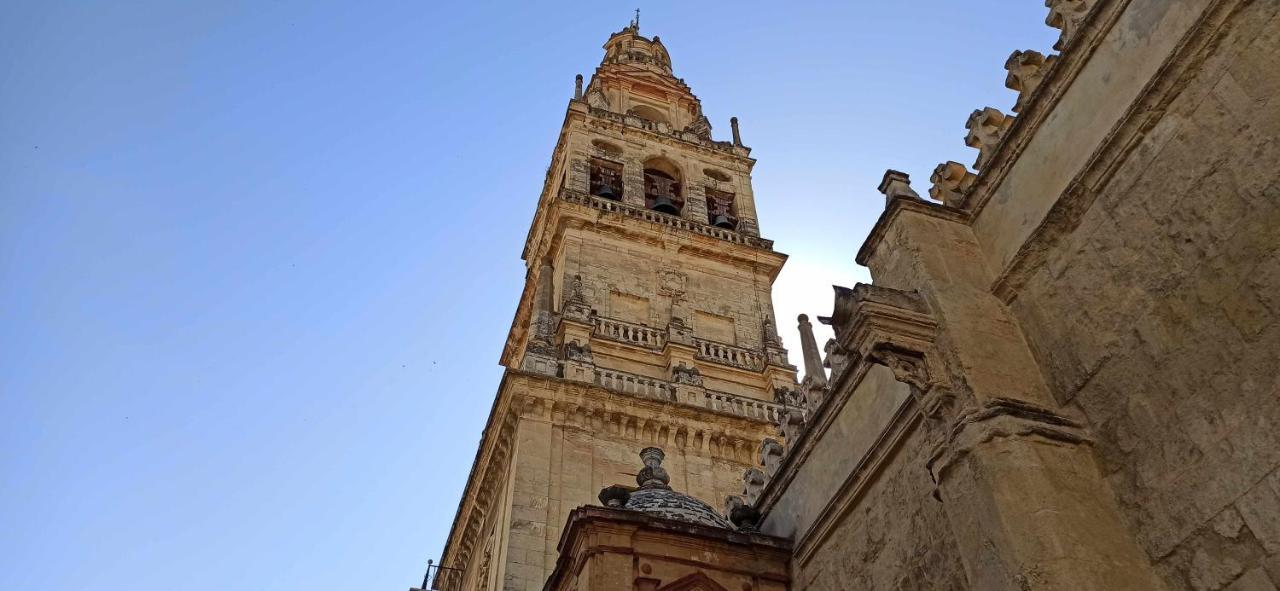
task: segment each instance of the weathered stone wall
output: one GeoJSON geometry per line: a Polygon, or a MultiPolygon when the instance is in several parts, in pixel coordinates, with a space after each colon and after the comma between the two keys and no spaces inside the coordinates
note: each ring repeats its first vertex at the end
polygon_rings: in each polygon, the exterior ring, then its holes
{"type": "Polygon", "coordinates": [[[770,503],[762,532],[794,539],[796,545],[792,568],[793,590],[890,589],[965,589],[965,576],[942,505],[932,497],[934,485],[925,464],[936,443],[920,424],[906,385],[895,380],[893,374],[884,366],[872,366],[856,384],[848,383],[831,401],[832,420],[819,426],[823,436],[798,448],[804,456],[781,495],[770,503]]]}
{"type": "Polygon", "coordinates": [[[509,540],[504,552],[503,589],[540,590],[554,567],[562,528],[571,510],[584,505],[598,505],[599,490],[612,485],[634,486],[638,451],[653,444],[667,451],[663,466],[670,474],[672,487],[720,508],[726,496],[741,493],[743,472],[751,463],[752,450],[745,445],[723,447],[720,442],[733,439],[759,441],[773,429],[767,424],[728,419],[687,409],[676,412],[671,406],[566,384],[558,379],[529,382],[527,393],[546,401],[526,410],[517,423],[511,470],[510,495],[499,504],[511,503],[509,524],[499,524],[497,536],[509,540]],[[647,415],[663,420],[635,419],[647,415]]]}
{"type": "MultiPolygon", "coordinates": [[[[1280,172],[1280,6],[1274,2],[1246,2],[1228,21],[1204,59],[1176,83],[1177,97],[1122,162],[1075,227],[1050,243],[1043,265],[1033,272],[1011,304],[1059,402],[1081,410],[1096,437],[1095,452],[1134,535],[1175,589],[1249,588],[1274,589],[1266,580],[1280,581],[1280,406],[1280,172]]],[[[1180,3],[1167,14],[1149,6],[1148,23],[1153,28],[1205,3],[1180,3]]]]}
{"type": "Polygon", "coordinates": [[[954,537],[941,503],[932,498],[933,483],[925,466],[934,444],[923,429],[912,429],[880,472],[866,486],[856,506],[843,515],[823,542],[813,548],[811,556],[799,556],[793,563],[793,591],[840,591],[850,589],[910,589],[957,590],[969,588],[954,537]]]}

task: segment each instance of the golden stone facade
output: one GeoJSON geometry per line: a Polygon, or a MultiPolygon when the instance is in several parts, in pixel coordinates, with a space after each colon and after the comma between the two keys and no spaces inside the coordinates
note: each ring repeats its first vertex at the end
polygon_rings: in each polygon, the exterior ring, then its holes
{"type": "Polygon", "coordinates": [[[785,258],[760,236],[749,182],[752,162],[733,125],[733,142],[715,142],[697,100],[675,76],[662,43],[628,27],[608,40],[604,63],[571,103],[524,254],[529,277],[502,360],[507,369],[441,564],[453,574],[439,589],[882,589],[1274,591],[1280,581],[1280,194],[1280,2],[1256,0],[1048,0],[1048,24],[1062,31],[1054,53],[1015,51],[1005,64],[1007,86],[1017,94],[1009,113],[987,106],[969,116],[964,143],[977,151],[973,169],[953,161],[937,166],[926,200],[902,173],[888,170],[879,186],[884,210],[856,257],[874,282],[836,290],[829,323],[837,336],[819,350],[806,316],[799,320],[806,377],[798,383],[774,327],[770,288],[785,258]],[[724,515],[654,510],[633,495],[676,508],[724,504],[724,515]],[[632,489],[628,484],[641,448],[646,462],[632,489]]]}

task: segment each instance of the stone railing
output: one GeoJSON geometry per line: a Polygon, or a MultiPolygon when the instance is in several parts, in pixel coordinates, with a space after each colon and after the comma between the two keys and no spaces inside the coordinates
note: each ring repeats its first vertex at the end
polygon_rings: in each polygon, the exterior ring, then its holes
{"type": "Polygon", "coordinates": [[[680,400],[677,396],[676,385],[667,381],[615,370],[596,368],[594,371],[596,384],[608,390],[650,399],[686,404],[754,420],[776,423],[782,410],[781,405],[732,394],[698,388],[694,391],[701,399],[680,400]]]}
{"type": "Polygon", "coordinates": [[[704,397],[704,406],[709,409],[754,419],[761,420],[776,424],[780,413],[782,409],[781,405],[727,393],[707,390],[704,397]]]}
{"type": "Polygon", "coordinates": [[[766,360],[762,353],[739,347],[701,339],[694,339],[697,350],[695,357],[699,359],[715,362],[753,371],[758,371],[764,368],[766,360]]]}
{"type": "Polygon", "coordinates": [[[594,334],[607,339],[631,344],[651,349],[660,349],[666,344],[666,330],[660,330],[650,327],[597,316],[594,320],[595,327],[594,334]]]}
{"type": "Polygon", "coordinates": [[[726,229],[690,221],[682,218],[624,204],[620,202],[595,197],[583,192],[562,187],[560,194],[563,200],[605,211],[639,219],[701,234],[726,241],[772,250],[773,241],[746,235],[726,229]]]}
{"type": "Polygon", "coordinates": [[[606,389],[627,394],[632,394],[648,398],[671,401],[675,400],[675,387],[670,383],[665,381],[629,373],[604,369],[595,369],[595,380],[596,384],[606,389]]]}

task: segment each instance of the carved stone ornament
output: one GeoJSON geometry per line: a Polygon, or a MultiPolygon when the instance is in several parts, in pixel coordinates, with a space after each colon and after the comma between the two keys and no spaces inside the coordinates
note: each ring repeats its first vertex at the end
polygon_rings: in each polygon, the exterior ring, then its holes
{"type": "Polygon", "coordinates": [[[885,345],[873,349],[868,357],[870,361],[888,367],[894,374],[896,380],[910,386],[914,395],[919,399],[929,387],[929,376],[923,356],[917,353],[885,345]]]}
{"type": "Polygon", "coordinates": [[[823,365],[831,370],[830,382],[836,382],[849,365],[850,357],[845,349],[836,339],[832,338],[826,342],[824,348],[825,356],[823,365]]]}
{"type": "Polygon", "coordinates": [[[780,431],[789,446],[794,446],[796,441],[799,439],[805,428],[805,412],[800,408],[789,408],[779,416],[780,422],[780,431]]]}
{"type": "Polygon", "coordinates": [[[763,466],[766,477],[772,479],[779,469],[783,459],[785,451],[781,443],[772,438],[767,438],[761,443],[760,454],[760,462],[763,466]]]}
{"type": "Polygon", "coordinates": [[[804,406],[803,398],[801,394],[797,389],[779,387],[774,389],[773,393],[775,402],[786,407],[800,407],[804,406]]]}
{"type": "Polygon", "coordinates": [[[752,505],[744,504],[732,509],[728,516],[730,520],[740,531],[749,532],[753,532],[758,530],[759,521],[761,517],[760,511],[752,505]]]}
{"type": "Polygon", "coordinates": [[[651,488],[657,488],[670,489],[669,483],[670,479],[667,471],[660,465],[666,456],[661,449],[656,447],[648,447],[639,452],[645,467],[637,473],[636,481],[640,488],[644,489],[651,488]]]}
{"type": "Polygon", "coordinates": [[[773,319],[769,316],[765,315],[762,322],[763,341],[766,346],[781,346],[781,340],[779,336],[773,319]]]}
{"type": "Polygon", "coordinates": [[[676,367],[672,368],[672,380],[676,383],[697,386],[702,386],[703,384],[700,372],[697,367],[687,366],[682,360],[676,367]]]}
{"type": "Polygon", "coordinates": [[[988,107],[974,111],[967,120],[965,127],[969,130],[965,140],[967,146],[978,149],[979,155],[974,165],[975,169],[983,169],[1013,123],[1014,117],[1008,116],[996,109],[988,107]]]}
{"type": "Polygon", "coordinates": [[[1062,51],[1077,35],[1082,25],[1097,2],[1096,0],[1046,0],[1045,4],[1050,10],[1045,22],[1051,27],[1059,29],[1061,33],[1060,37],[1053,47],[1055,50],[1062,51]]]}
{"type": "Polygon", "coordinates": [[[950,207],[960,207],[965,197],[976,180],[977,176],[969,171],[963,164],[951,161],[937,165],[930,178],[932,185],[928,192],[932,198],[950,207]]]}
{"type": "Polygon", "coordinates": [[[592,88],[586,95],[586,101],[590,107],[608,110],[610,107],[609,101],[602,91],[598,88],[592,88]]]}
{"type": "Polygon", "coordinates": [[[1019,93],[1017,100],[1012,110],[1016,113],[1021,113],[1030,97],[1042,81],[1044,76],[1057,60],[1057,56],[1050,56],[1046,58],[1043,54],[1033,50],[1014,51],[1006,61],[1005,68],[1008,72],[1005,83],[1006,87],[1019,93]]]}
{"type": "Polygon", "coordinates": [[[686,290],[687,276],[683,273],[679,271],[671,269],[664,269],[659,272],[659,293],[663,295],[674,296],[683,296],[686,290]]]}
{"type": "Polygon", "coordinates": [[[625,507],[626,503],[630,496],[630,492],[627,488],[620,485],[615,485],[605,488],[600,491],[598,498],[604,506],[614,508],[620,508],[625,507]]]}
{"type": "Polygon", "coordinates": [[[766,484],[766,479],[764,473],[756,468],[749,468],[744,472],[743,479],[743,494],[747,505],[755,505],[766,484]]]}
{"type": "Polygon", "coordinates": [[[564,357],[569,360],[586,363],[593,363],[593,356],[590,344],[582,344],[576,339],[570,342],[564,344],[564,357]]]}
{"type": "Polygon", "coordinates": [[[712,127],[708,119],[705,116],[701,116],[683,130],[688,132],[701,139],[711,140],[712,127]]]}

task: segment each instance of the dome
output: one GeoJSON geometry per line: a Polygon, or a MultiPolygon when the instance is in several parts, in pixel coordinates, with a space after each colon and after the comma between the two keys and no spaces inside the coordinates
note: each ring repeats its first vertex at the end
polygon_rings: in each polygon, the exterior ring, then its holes
{"type": "Polygon", "coordinates": [[[669,489],[652,488],[635,490],[630,496],[624,508],[655,515],[659,517],[713,527],[733,529],[729,521],[722,516],[706,503],[684,494],[669,489]]]}
{"type": "Polygon", "coordinates": [[[606,506],[648,513],[658,517],[705,526],[729,529],[735,529],[732,524],[708,504],[691,496],[672,490],[669,484],[669,476],[661,464],[666,454],[659,448],[649,447],[641,451],[640,455],[645,465],[635,477],[640,488],[630,491],[620,486],[611,486],[601,491],[599,498],[606,506]]]}

